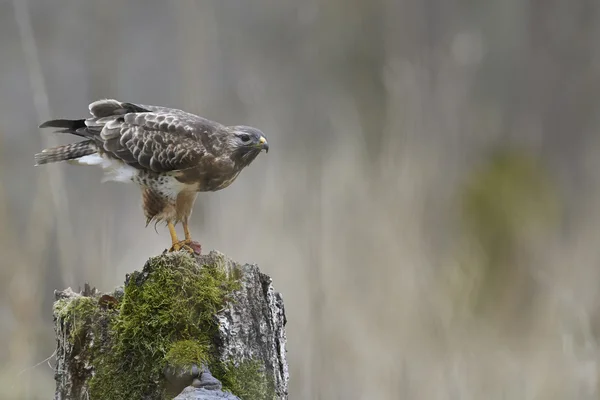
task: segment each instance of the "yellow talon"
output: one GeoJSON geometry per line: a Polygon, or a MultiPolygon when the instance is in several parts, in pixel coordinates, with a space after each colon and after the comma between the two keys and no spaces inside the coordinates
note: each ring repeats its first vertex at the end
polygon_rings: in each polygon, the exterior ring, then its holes
{"type": "Polygon", "coordinates": [[[167,251],[171,252],[183,250],[188,252],[192,254],[196,254],[196,253],[200,254],[199,251],[193,249],[190,245],[192,242],[191,236],[188,227],[187,220],[182,222],[186,239],[180,241],[177,237],[177,235],[174,224],[172,222],[168,222],[168,226],[172,241],[172,247],[167,251]]]}
{"type": "Polygon", "coordinates": [[[169,250],[169,252],[184,250],[192,254],[196,253],[194,251],[189,245],[192,242],[189,240],[183,240],[175,243],[174,242],[172,246],[169,250]]]}

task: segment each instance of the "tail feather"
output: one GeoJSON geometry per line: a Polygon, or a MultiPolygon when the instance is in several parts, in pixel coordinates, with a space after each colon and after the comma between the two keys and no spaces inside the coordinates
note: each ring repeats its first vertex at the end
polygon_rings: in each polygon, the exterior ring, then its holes
{"type": "Polygon", "coordinates": [[[39,125],[39,128],[53,127],[56,128],[64,128],[69,129],[73,131],[86,126],[85,123],[85,119],[74,120],[64,119],[57,119],[53,120],[49,120],[39,125]]]}
{"type": "Polygon", "coordinates": [[[50,127],[55,128],[64,128],[55,132],[62,133],[68,133],[76,135],[86,137],[85,132],[86,128],[85,119],[74,120],[64,119],[56,119],[47,121],[39,125],[39,128],[46,128],[50,127]]]}
{"type": "Polygon", "coordinates": [[[35,154],[35,158],[36,166],[51,163],[76,159],[88,155],[93,154],[97,152],[97,148],[91,139],[85,141],[68,144],[45,149],[40,153],[35,154]]]}

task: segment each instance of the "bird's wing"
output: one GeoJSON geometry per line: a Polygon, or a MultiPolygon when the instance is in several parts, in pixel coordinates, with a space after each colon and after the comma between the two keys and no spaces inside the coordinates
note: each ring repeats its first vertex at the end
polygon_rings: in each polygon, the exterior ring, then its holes
{"type": "Polygon", "coordinates": [[[93,116],[85,121],[84,135],[93,137],[102,150],[109,156],[120,160],[134,167],[160,173],[183,170],[196,166],[202,158],[211,156],[211,137],[222,128],[220,124],[177,109],[123,103],[113,100],[104,100],[90,104],[90,111],[93,116]]]}

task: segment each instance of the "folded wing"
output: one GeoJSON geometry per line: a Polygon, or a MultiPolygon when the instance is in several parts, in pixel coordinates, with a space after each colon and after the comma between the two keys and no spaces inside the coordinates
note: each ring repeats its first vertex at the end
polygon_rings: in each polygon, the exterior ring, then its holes
{"type": "Polygon", "coordinates": [[[204,157],[211,157],[213,153],[213,146],[219,142],[218,134],[224,127],[217,123],[178,109],[121,102],[109,99],[96,101],[88,106],[93,117],[83,120],[56,120],[43,123],[43,128],[48,126],[64,128],[61,132],[67,132],[93,140],[98,148],[99,152],[139,169],[144,169],[159,173],[183,170],[197,166],[204,157]]]}

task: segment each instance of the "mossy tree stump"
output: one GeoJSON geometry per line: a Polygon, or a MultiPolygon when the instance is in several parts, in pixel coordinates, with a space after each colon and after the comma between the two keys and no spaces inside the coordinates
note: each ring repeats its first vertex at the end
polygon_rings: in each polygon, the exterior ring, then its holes
{"type": "Polygon", "coordinates": [[[223,398],[249,400],[274,399],[287,399],[288,371],[286,356],[285,315],[282,296],[274,291],[270,277],[260,272],[256,265],[241,265],[214,251],[207,255],[194,257],[185,252],[168,253],[150,258],[141,272],[137,271],[127,276],[124,286],[106,295],[86,286],[80,294],[69,289],[55,292],[54,316],[57,341],[56,387],[55,400],[88,399],[118,400],[123,399],[212,399],[223,398]]]}

